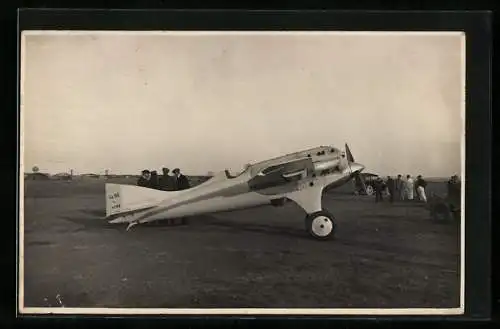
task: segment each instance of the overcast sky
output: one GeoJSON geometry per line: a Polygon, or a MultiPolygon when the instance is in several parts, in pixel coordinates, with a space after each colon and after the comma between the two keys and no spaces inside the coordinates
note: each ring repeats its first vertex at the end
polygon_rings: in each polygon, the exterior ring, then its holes
{"type": "Polygon", "coordinates": [[[112,173],[137,173],[144,168],[160,170],[162,166],[179,167],[188,174],[203,174],[224,169],[239,170],[245,164],[319,145],[332,145],[342,148],[348,143],[356,161],[366,165],[366,171],[382,174],[422,174],[426,176],[447,176],[460,172],[460,141],[462,130],[462,36],[458,34],[317,33],[313,34],[283,32],[270,34],[217,33],[213,34],[180,33],[156,34],[133,33],[109,34],[41,34],[25,36],[23,45],[22,80],[22,110],[24,122],[24,166],[28,172],[35,164],[44,172],[103,173],[106,168],[112,173]]]}

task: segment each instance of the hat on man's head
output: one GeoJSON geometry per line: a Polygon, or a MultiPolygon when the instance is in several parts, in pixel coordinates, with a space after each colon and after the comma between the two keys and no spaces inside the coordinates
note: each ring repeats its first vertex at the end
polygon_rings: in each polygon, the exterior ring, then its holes
{"type": "Polygon", "coordinates": [[[176,168],[171,172],[176,173],[180,173],[180,169],[178,168],[176,168]]]}
{"type": "Polygon", "coordinates": [[[146,169],[142,171],[142,174],[146,174],[150,173],[150,171],[146,169]]]}

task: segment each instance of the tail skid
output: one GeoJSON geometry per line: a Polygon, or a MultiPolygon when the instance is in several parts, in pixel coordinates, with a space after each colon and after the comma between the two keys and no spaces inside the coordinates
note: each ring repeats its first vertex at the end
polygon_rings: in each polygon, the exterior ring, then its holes
{"type": "Polygon", "coordinates": [[[126,231],[128,231],[134,226],[138,224],[138,222],[133,222],[129,223],[126,229],[126,231]]]}

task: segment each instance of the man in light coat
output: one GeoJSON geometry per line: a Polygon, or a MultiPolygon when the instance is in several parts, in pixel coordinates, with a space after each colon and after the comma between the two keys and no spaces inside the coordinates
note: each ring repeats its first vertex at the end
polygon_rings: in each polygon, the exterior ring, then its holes
{"type": "Polygon", "coordinates": [[[425,189],[427,185],[427,182],[423,179],[421,175],[420,174],[417,178],[415,186],[416,186],[417,194],[419,200],[425,202],[427,202],[426,193],[425,194],[425,189]]]}
{"type": "Polygon", "coordinates": [[[405,189],[406,199],[409,200],[413,200],[414,198],[414,181],[411,175],[407,175],[405,183],[405,189]]]}

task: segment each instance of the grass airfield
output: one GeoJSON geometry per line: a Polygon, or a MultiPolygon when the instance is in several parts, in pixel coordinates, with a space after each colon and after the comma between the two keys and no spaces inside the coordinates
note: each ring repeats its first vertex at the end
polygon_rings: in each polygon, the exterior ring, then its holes
{"type": "MultiPolygon", "coordinates": [[[[376,203],[373,196],[353,196],[350,185],[323,194],[323,205],[336,216],[337,232],[332,241],[315,241],[304,231],[304,212],[291,201],[281,208],[271,206],[191,218],[188,225],[168,226],[160,222],[137,226],[126,233],[126,225],[109,225],[103,219],[105,206],[104,189],[105,180],[90,178],[70,181],[25,181],[24,216],[24,307],[31,307],[222,308],[451,308],[459,307],[460,268],[460,227],[458,223],[441,223],[433,221],[424,205],[416,202],[376,203]]],[[[430,182],[426,193],[445,194],[445,183],[430,182]]],[[[134,183],[133,179],[109,179],[115,183],[134,183]]]]}

